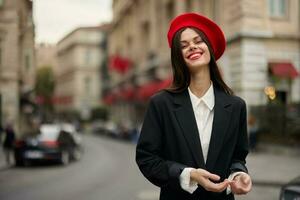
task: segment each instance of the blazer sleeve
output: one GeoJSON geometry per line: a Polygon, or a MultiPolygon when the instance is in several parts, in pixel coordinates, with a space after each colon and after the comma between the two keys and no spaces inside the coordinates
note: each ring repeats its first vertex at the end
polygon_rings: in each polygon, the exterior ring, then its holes
{"type": "Polygon", "coordinates": [[[172,161],[166,160],[162,157],[162,149],[164,144],[163,141],[163,137],[162,118],[160,113],[158,107],[153,100],[151,100],[148,107],[144,120],[139,140],[136,149],[136,161],[139,168],[143,175],[152,183],[157,186],[162,187],[169,186],[173,188],[180,188],[179,177],[182,171],[186,166],[172,161]]]}
{"type": "Polygon", "coordinates": [[[241,171],[248,173],[248,171],[246,165],[246,155],[247,157],[249,151],[248,148],[248,144],[247,125],[247,116],[246,105],[244,101],[242,99],[241,102],[241,108],[239,124],[239,133],[238,137],[233,156],[232,163],[230,169],[231,173],[241,171]]]}

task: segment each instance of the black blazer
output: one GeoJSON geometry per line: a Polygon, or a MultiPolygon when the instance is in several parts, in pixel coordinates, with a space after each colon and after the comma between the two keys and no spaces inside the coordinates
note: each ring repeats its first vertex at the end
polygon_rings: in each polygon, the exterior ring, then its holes
{"type": "Polygon", "coordinates": [[[186,167],[201,168],[207,170],[220,176],[222,181],[235,171],[243,171],[247,173],[247,169],[245,165],[245,159],[248,153],[247,125],[246,118],[246,106],[244,101],[239,97],[229,95],[214,86],[215,102],[214,115],[211,139],[206,164],[204,161],[199,135],[193,110],[188,91],[187,89],[180,93],[171,93],[166,91],[162,91],[152,97],[149,104],[144,120],[140,137],[136,149],[136,161],[143,175],[151,182],[161,188],[160,197],[161,200],[188,200],[192,199],[203,200],[235,199],[232,194],[226,196],[226,190],[221,193],[217,193],[209,192],[200,186],[192,195],[180,188],[179,177],[182,171],[186,167]]]}

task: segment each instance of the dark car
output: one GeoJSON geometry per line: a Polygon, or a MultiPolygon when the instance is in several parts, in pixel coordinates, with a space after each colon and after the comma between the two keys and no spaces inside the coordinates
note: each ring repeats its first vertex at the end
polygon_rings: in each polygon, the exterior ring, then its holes
{"type": "Polygon", "coordinates": [[[300,200],[300,176],[290,182],[282,186],[280,194],[280,200],[300,200]]]}
{"type": "Polygon", "coordinates": [[[119,131],[117,126],[114,122],[110,121],[97,120],[92,123],[92,132],[97,134],[110,136],[116,138],[120,136],[120,131],[119,131]]]}
{"type": "Polygon", "coordinates": [[[17,166],[30,165],[34,161],[57,161],[64,165],[68,164],[72,160],[79,160],[81,156],[82,152],[81,144],[81,139],[76,131],[75,127],[70,124],[42,124],[39,130],[39,134],[32,136],[28,136],[16,141],[15,144],[14,155],[15,153],[15,161],[17,166]]]}

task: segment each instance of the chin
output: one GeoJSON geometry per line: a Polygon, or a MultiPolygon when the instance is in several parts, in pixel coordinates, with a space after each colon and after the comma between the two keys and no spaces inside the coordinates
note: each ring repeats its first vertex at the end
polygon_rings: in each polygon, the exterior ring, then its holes
{"type": "Polygon", "coordinates": [[[210,63],[206,62],[203,62],[199,61],[201,62],[197,61],[199,62],[188,63],[188,66],[192,68],[201,67],[206,66],[210,63]]]}

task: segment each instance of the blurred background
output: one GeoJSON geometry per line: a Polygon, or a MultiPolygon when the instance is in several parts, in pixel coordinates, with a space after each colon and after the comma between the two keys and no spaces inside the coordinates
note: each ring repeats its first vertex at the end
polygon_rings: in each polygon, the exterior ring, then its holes
{"type": "Polygon", "coordinates": [[[299,76],[300,64],[300,2],[296,0],[119,0],[0,0],[0,141],[7,144],[0,153],[0,199],[129,199],[158,199],[158,189],[146,181],[137,168],[134,160],[136,144],[149,98],[158,91],[169,86],[172,80],[170,53],[166,36],[170,20],[177,15],[184,12],[199,12],[214,20],[224,31],[227,43],[226,51],[218,63],[224,79],[237,95],[247,102],[249,139],[251,152],[248,158],[248,167],[254,183],[254,188],[250,194],[236,199],[279,199],[280,191],[286,183],[300,175],[300,80],[299,76]],[[65,147],[61,147],[61,132],[70,133],[70,140],[65,147]],[[55,158],[63,165],[44,164],[36,161],[51,160],[55,158]],[[49,154],[51,148],[57,149],[57,158],[49,154]],[[53,135],[55,131],[55,137],[43,137],[39,134],[53,135]],[[69,163],[72,159],[78,161],[69,163]]]}

